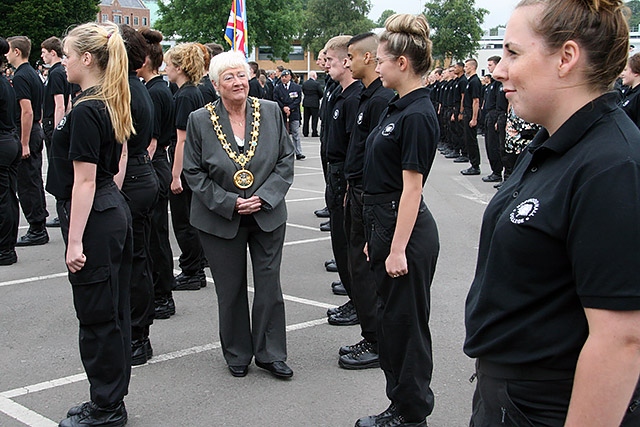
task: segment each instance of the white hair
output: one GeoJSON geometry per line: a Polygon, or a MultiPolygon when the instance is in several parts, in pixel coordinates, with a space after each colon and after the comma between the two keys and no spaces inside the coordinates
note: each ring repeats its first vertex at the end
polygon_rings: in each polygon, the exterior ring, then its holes
{"type": "Polygon", "coordinates": [[[227,70],[237,68],[244,68],[247,74],[250,75],[250,68],[243,53],[232,51],[227,51],[212,57],[209,69],[209,76],[211,80],[218,84],[220,75],[227,70]]]}

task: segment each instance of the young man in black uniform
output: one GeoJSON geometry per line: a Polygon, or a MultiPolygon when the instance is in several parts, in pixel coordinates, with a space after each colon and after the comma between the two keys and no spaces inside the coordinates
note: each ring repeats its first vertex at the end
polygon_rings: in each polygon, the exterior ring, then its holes
{"type": "MultiPolygon", "coordinates": [[[[0,265],[10,265],[17,262],[17,255],[15,249],[19,223],[19,203],[17,197],[17,171],[21,156],[21,146],[19,138],[16,133],[15,116],[16,100],[14,91],[10,83],[4,76],[0,76],[0,265]]],[[[9,51],[9,45],[6,40],[0,37],[0,70],[6,65],[4,54],[9,51]]]]}
{"type": "Polygon", "coordinates": [[[348,185],[345,212],[345,229],[348,239],[348,257],[351,276],[351,295],[361,327],[362,340],[357,344],[345,346],[340,349],[339,366],[346,369],[361,369],[379,367],[379,362],[376,330],[377,326],[376,319],[377,299],[375,278],[364,253],[366,238],[362,215],[362,178],[364,163],[365,142],[369,134],[377,125],[381,115],[394,95],[392,89],[384,88],[376,70],[375,56],[378,43],[377,36],[372,33],[365,33],[352,38],[348,45],[348,60],[347,65],[351,71],[352,77],[360,80],[364,86],[360,99],[355,125],[352,131],[344,166],[344,171],[348,185]]]}
{"type": "Polygon", "coordinates": [[[37,73],[28,62],[31,46],[30,40],[24,36],[15,36],[8,39],[10,50],[6,56],[9,62],[16,70],[13,79],[13,84],[18,104],[16,122],[22,145],[22,160],[18,167],[18,195],[23,212],[29,224],[29,231],[17,241],[16,246],[29,246],[46,244],[50,240],[44,224],[47,216],[46,204],[42,176],[42,161],[43,135],[40,123],[42,116],[42,104],[44,93],[44,87],[37,73]]]}
{"type": "Polygon", "coordinates": [[[468,59],[465,63],[465,75],[467,82],[464,93],[462,106],[463,114],[463,127],[464,143],[471,166],[467,169],[460,172],[464,175],[480,175],[480,155],[477,138],[477,130],[478,118],[480,110],[480,100],[482,92],[482,86],[476,73],[477,67],[477,61],[474,59],[468,59]]]}
{"type": "MultiPolygon", "coordinates": [[[[485,98],[484,108],[485,114],[485,143],[487,154],[492,170],[492,174],[481,179],[485,182],[502,182],[502,170],[503,168],[500,149],[499,136],[496,124],[497,124],[498,113],[496,104],[499,92],[502,85],[498,80],[493,80],[488,86],[485,98]]],[[[500,56],[493,56],[488,59],[487,68],[491,74],[493,71],[500,60],[500,56]]]]}
{"type": "MultiPolygon", "coordinates": [[[[344,172],[344,164],[351,134],[356,123],[356,116],[362,84],[353,78],[349,69],[345,68],[347,57],[347,46],[351,36],[336,36],[328,41],[325,47],[328,72],[333,80],[337,81],[342,89],[341,93],[336,96],[334,105],[328,113],[328,121],[326,129],[327,186],[325,196],[330,214],[332,247],[341,282],[347,294],[350,294],[351,280],[349,269],[347,246],[347,236],[344,226],[344,198],[346,190],[346,180],[344,172]]],[[[354,309],[339,312],[329,316],[329,323],[336,325],[352,325],[358,322],[357,316],[354,309]]]]}
{"type": "Polygon", "coordinates": [[[450,136],[453,147],[460,155],[453,160],[457,163],[465,163],[469,161],[464,140],[463,109],[464,94],[467,86],[467,80],[464,71],[464,63],[458,62],[453,67],[454,79],[451,84],[451,114],[449,118],[450,124],[450,136]]]}
{"type": "MultiPolygon", "coordinates": [[[[62,43],[60,39],[56,37],[50,37],[41,43],[41,57],[46,65],[50,67],[48,71],[47,79],[45,82],[42,126],[44,133],[44,139],[48,157],[50,155],[52,134],[55,126],[60,122],[66,112],[69,99],[70,91],[69,84],[67,80],[66,74],[61,63],[62,59],[62,43]]],[[[50,221],[46,223],[46,227],[60,227],[59,219],[57,216],[50,221]]]]}

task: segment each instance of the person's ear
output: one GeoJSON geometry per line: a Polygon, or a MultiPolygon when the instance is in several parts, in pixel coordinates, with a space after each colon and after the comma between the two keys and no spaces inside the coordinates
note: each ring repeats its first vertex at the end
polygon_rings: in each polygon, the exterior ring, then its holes
{"type": "Polygon", "coordinates": [[[569,40],[563,44],[558,53],[558,72],[560,77],[566,77],[577,68],[581,58],[581,50],[579,45],[574,40],[569,40]]]}

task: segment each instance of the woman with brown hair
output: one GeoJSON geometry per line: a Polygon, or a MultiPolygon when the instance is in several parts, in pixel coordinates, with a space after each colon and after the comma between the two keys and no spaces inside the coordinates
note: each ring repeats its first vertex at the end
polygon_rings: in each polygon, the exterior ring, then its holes
{"type": "Polygon", "coordinates": [[[523,0],[516,8],[506,28],[503,58],[493,72],[518,117],[543,126],[520,156],[512,173],[486,208],[482,224],[476,273],[466,301],[466,327],[465,354],[476,359],[477,383],[470,426],[477,427],[501,425],[528,426],[640,426],[640,390],[637,385],[640,374],[640,265],[637,258],[640,251],[640,131],[617,105],[617,94],[609,92],[628,60],[629,30],[625,16],[627,9],[622,0],[523,0]]]}

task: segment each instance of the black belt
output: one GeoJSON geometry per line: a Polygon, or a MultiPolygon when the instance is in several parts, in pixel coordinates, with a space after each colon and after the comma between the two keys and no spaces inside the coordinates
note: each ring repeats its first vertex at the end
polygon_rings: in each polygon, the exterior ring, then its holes
{"type": "Polygon", "coordinates": [[[127,162],[127,165],[142,165],[150,163],[151,161],[148,154],[143,154],[145,155],[134,156],[129,158],[127,162]]]}
{"type": "Polygon", "coordinates": [[[344,167],[344,162],[335,162],[331,163],[332,162],[328,163],[327,171],[330,173],[341,171],[343,171],[344,167]]]}
{"type": "Polygon", "coordinates": [[[371,205],[382,204],[394,201],[399,201],[400,197],[402,193],[400,190],[396,192],[385,193],[377,194],[363,194],[363,203],[366,205],[371,205]]]}
{"type": "Polygon", "coordinates": [[[515,364],[511,365],[496,363],[485,360],[478,359],[476,363],[477,371],[488,376],[496,378],[516,380],[544,380],[548,381],[573,379],[575,375],[575,371],[571,370],[565,370],[545,368],[532,364],[515,364]]]}

